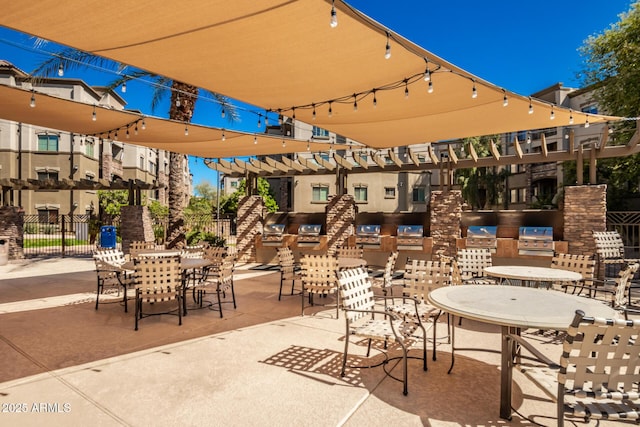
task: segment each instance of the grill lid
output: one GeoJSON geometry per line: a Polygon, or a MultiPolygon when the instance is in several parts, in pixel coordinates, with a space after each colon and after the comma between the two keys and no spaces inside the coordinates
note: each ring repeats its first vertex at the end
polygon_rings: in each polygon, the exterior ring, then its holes
{"type": "Polygon", "coordinates": [[[359,236],[379,236],[381,227],[380,225],[358,225],[356,229],[356,234],[359,236]]]}
{"type": "Polygon", "coordinates": [[[300,224],[298,228],[298,235],[303,236],[319,236],[321,231],[321,225],[319,224],[300,224]]]}
{"type": "Polygon", "coordinates": [[[280,236],[284,233],[285,225],[286,224],[266,224],[263,231],[263,235],[268,236],[280,236]]]}
{"type": "Polygon", "coordinates": [[[423,237],[423,225],[399,225],[397,229],[397,237],[423,237]]]}

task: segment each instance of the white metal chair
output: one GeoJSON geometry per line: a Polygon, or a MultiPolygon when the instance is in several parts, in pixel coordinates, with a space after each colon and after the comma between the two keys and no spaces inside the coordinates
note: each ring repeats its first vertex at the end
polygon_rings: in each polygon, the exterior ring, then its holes
{"type": "Polygon", "coordinates": [[[134,272],[121,268],[126,261],[123,252],[117,249],[96,249],[93,255],[97,277],[97,287],[95,308],[97,311],[100,300],[100,295],[103,294],[106,288],[115,288],[119,293],[121,287],[123,294],[123,301],[125,312],[128,312],[127,295],[127,289],[133,282],[132,273],[134,272]]]}
{"type": "MultiPolygon", "coordinates": [[[[350,340],[350,336],[356,336],[368,339],[368,343],[366,357],[369,357],[372,340],[383,341],[386,349],[389,342],[394,341],[400,346],[402,353],[402,364],[403,374],[402,379],[393,376],[386,369],[387,355],[382,363],[385,368],[385,373],[395,379],[403,382],[403,394],[407,396],[408,388],[407,363],[409,347],[412,341],[422,340],[422,351],[423,369],[427,371],[426,342],[426,330],[420,322],[406,321],[391,312],[377,308],[376,300],[393,298],[391,297],[376,297],[373,292],[371,281],[366,270],[362,268],[354,268],[338,272],[339,277],[340,293],[346,323],[345,344],[342,365],[341,376],[345,375],[350,340]],[[417,328],[421,329],[421,336],[414,335],[417,328]]],[[[413,318],[418,316],[417,301],[413,300],[413,318]]],[[[367,366],[373,367],[378,365],[367,366]]]]}

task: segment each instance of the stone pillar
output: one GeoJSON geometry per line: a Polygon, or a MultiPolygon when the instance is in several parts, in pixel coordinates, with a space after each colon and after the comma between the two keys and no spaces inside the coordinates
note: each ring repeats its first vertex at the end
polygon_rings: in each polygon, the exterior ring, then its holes
{"type": "Polygon", "coordinates": [[[355,223],[356,209],[355,201],[352,195],[344,194],[330,197],[326,210],[326,222],[327,244],[327,250],[328,254],[334,254],[337,248],[345,243],[349,236],[353,235],[353,228],[355,223]]]}
{"type": "Polygon", "coordinates": [[[256,235],[262,234],[264,221],[264,202],[261,196],[255,195],[249,195],[238,201],[236,240],[236,248],[238,261],[247,262],[256,262],[256,235]]]}
{"type": "Polygon", "coordinates": [[[21,259],[24,258],[23,245],[23,234],[24,212],[21,208],[12,206],[2,206],[0,209],[0,238],[8,238],[8,256],[9,260],[21,259]]]}
{"type": "Polygon", "coordinates": [[[121,217],[120,234],[122,241],[122,249],[124,253],[128,253],[130,245],[132,241],[138,241],[153,242],[155,239],[153,228],[153,223],[147,206],[131,205],[121,207],[121,217]]]}
{"type": "Polygon", "coordinates": [[[432,191],[430,201],[430,232],[433,242],[432,259],[437,260],[440,255],[455,257],[457,252],[456,245],[456,239],[461,237],[462,194],[460,190],[450,190],[448,191],[432,191]]]}
{"type": "Polygon", "coordinates": [[[564,208],[563,212],[564,228],[563,239],[568,242],[569,253],[573,254],[594,256],[595,252],[595,242],[593,238],[592,231],[606,231],[606,184],[600,185],[591,185],[569,186],[564,187],[564,208]]]}

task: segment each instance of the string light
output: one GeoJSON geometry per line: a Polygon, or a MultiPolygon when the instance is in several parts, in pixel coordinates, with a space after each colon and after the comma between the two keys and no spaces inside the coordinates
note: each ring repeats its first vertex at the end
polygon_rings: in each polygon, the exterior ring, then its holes
{"type": "Polygon", "coordinates": [[[142,130],[146,130],[146,124],[144,119],[143,117],[141,126],[142,130]]]}
{"type": "Polygon", "coordinates": [[[190,135],[189,134],[188,126],[186,125],[185,124],[184,135],[186,136],[190,135]]]}
{"type": "Polygon", "coordinates": [[[295,107],[293,107],[292,110],[292,120],[295,121],[296,119],[295,107]]]}
{"type": "Polygon", "coordinates": [[[529,108],[528,112],[529,114],[533,114],[534,111],[533,108],[531,97],[529,97],[529,108]]]}
{"type": "Polygon", "coordinates": [[[529,134],[527,135],[527,139],[526,141],[529,146],[531,143],[531,135],[529,134]]]}
{"type": "Polygon", "coordinates": [[[587,114],[585,124],[584,123],[584,128],[589,128],[590,124],[589,121],[589,117],[587,114]]]}
{"type": "Polygon", "coordinates": [[[377,107],[377,103],[376,92],[374,89],[373,94],[373,107],[375,108],[377,107]]]}
{"type": "Polygon", "coordinates": [[[179,93],[176,97],[176,99],[175,103],[176,107],[180,107],[181,105],[181,103],[179,93]]]}
{"type": "Polygon", "coordinates": [[[134,128],[134,135],[138,135],[138,123],[137,120],[134,128]]]}
{"type": "Polygon", "coordinates": [[[226,137],[225,132],[226,131],[222,130],[221,140],[224,141],[226,140],[226,137]]]}
{"type": "Polygon", "coordinates": [[[285,140],[283,138],[282,143],[282,147],[285,148],[286,146],[285,140]]]}
{"type": "Polygon", "coordinates": [[[387,40],[385,50],[385,59],[389,59],[391,56],[391,55],[390,36],[388,32],[386,33],[387,37],[387,40]]]}
{"type": "Polygon", "coordinates": [[[550,120],[554,120],[555,118],[554,106],[552,104],[551,109],[550,116],[550,120]]]}
{"type": "Polygon", "coordinates": [[[316,113],[315,104],[312,104],[312,109],[313,107],[312,114],[312,120],[315,120],[316,118],[316,113]]]}
{"type": "Polygon", "coordinates": [[[405,93],[405,98],[406,100],[409,96],[408,81],[409,80],[405,79],[405,88],[404,95],[405,93]]]}
{"type": "Polygon", "coordinates": [[[356,94],[352,95],[354,96],[354,101],[353,108],[354,112],[357,112],[358,110],[357,99],[356,94]]]}
{"type": "Polygon", "coordinates": [[[426,58],[424,58],[426,65],[426,67],[424,75],[424,81],[430,81],[431,77],[431,72],[428,65],[429,65],[428,59],[426,58]]]}
{"type": "Polygon", "coordinates": [[[121,92],[124,93],[126,93],[127,89],[126,82],[125,80],[122,84],[121,88],[121,92]]]}
{"type": "Polygon", "coordinates": [[[97,119],[97,117],[96,108],[94,104],[93,108],[92,117],[92,121],[96,121],[97,119]]]}
{"type": "Polygon", "coordinates": [[[329,102],[328,117],[332,117],[332,102],[329,102]]]}
{"type": "Polygon", "coordinates": [[[257,145],[258,141],[256,136],[254,136],[254,145],[257,145]]]}
{"type": "Polygon", "coordinates": [[[30,107],[33,108],[36,106],[36,102],[35,95],[32,91],[32,93],[30,101],[30,107]]]}
{"type": "Polygon", "coordinates": [[[334,0],[332,2],[331,14],[330,19],[330,24],[331,28],[333,28],[337,27],[338,23],[336,9],[335,10],[334,0]]]}
{"type": "Polygon", "coordinates": [[[429,93],[433,93],[434,90],[433,85],[433,81],[431,80],[429,80],[428,84],[428,88],[427,92],[429,93]]]}
{"type": "Polygon", "coordinates": [[[60,62],[57,73],[59,77],[65,76],[64,75],[64,70],[62,62],[61,64],[60,62]]]}
{"type": "Polygon", "coordinates": [[[130,137],[129,126],[127,126],[126,129],[126,139],[129,139],[130,137]]]}
{"type": "Polygon", "coordinates": [[[222,107],[221,112],[221,118],[225,118],[226,112],[225,114],[225,109],[226,108],[222,107]]]}
{"type": "Polygon", "coordinates": [[[310,151],[310,144],[308,141],[307,146],[307,151],[310,151]]]}
{"type": "Polygon", "coordinates": [[[261,121],[261,117],[262,117],[259,113],[258,118],[257,127],[260,128],[261,128],[262,124],[261,121]]]}
{"type": "Polygon", "coordinates": [[[472,97],[473,99],[477,98],[477,90],[475,80],[473,82],[472,93],[472,97]]]}
{"type": "Polygon", "coordinates": [[[574,122],[573,113],[572,109],[570,109],[569,123],[571,126],[574,122]]]}
{"type": "Polygon", "coordinates": [[[503,107],[504,107],[508,106],[509,102],[507,95],[505,90],[503,88],[503,107]]]}

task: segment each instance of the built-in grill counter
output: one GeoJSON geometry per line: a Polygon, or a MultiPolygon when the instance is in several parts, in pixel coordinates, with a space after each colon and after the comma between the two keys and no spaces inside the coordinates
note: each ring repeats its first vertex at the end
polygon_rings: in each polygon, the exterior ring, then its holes
{"type": "Polygon", "coordinates": [[[423,239],[424,227],[421,225],[398,225],[397,229],[396,242],[397,250],[416,250],[423,251],[423,239]]]}
{"type": "Polygon", "coordinates": [[[298,247],[311,247],[319,245],[321,242],[321,224],[300,224],[298,227],[297,239],[296,243],[298,247]]]}
{"type": "Polygon", "coordinates": [[[526,227],[524,226],[519,228],[519,236],[517,244],[519,255],[548,256],[553,256],[555,248],[555,244],[553,240],[553,227],[526,227]]]}
{"type": "Polygon", "coordinates": [[[365,224],[363,225],[356,225],[356,235],[355,242],[356,244],[365,248],[379,248],[382,241],[380,232],[382,227],[379,225],[365,224]]]}
{"type": "Polygon", "coordinates": [[[487,248],[493,253],[495,253],[497,248],[497,226],[469,226],[467,230],[466,244],[466,248],[487,248]]]}
{"type": "Polygon", "coordinates": [[[283,237],[285,228],[285,224],[267,224],[263,226],[262,240],[262,246],[281,246],[283,242],[283,237]]]}

